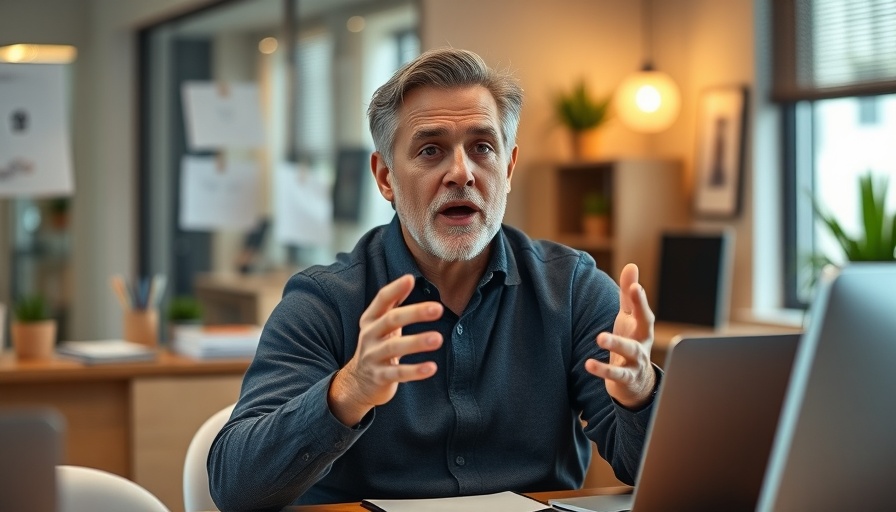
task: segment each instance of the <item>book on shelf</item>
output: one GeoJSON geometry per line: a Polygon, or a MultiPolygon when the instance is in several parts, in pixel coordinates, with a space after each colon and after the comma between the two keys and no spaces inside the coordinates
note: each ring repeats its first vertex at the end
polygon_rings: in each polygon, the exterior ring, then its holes
{"type": "Polygon", "coordinates": [[[176,353],[195,358],[228,358],[251,357],[255,354],[261,333],[261,327],[253,324],[227,324],[225,325],[197,326],[180,327],[175,330],[172,348],[176,353]]]}
{"type": "Polygon", "coordinates": [[[55,350],[60,356],[78,360],[87,364],[103,364],[148,361],[154,360],[157,356],[156,348],[124,340],[115,339],[111,340],[79,341],[68,341],[61,343],[55,350]]]}

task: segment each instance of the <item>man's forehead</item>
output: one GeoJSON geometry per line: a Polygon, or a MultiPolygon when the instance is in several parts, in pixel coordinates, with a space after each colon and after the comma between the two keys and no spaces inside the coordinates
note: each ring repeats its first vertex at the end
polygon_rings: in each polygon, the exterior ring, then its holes
{"type": "Polygon", "coordinates": [[[480,131],[499,130],[500,121],[497,103],[489,90],[481,85],[472,85],[447,88],[428,86],[421,86],[413,89],[404,96],[402,104],[398,110],[399,125],[414,131],[444,129],[439,127],[439,124],[461,122],[466,124],[465,130],[474,129],[480,131]]]}

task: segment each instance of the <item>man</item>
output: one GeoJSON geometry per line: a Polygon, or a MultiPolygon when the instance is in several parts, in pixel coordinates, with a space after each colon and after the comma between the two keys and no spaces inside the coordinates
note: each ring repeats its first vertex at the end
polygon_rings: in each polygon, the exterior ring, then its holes
{"type": "Polygon", "coordinates": [[[622,481],[634,482],[660,372],[649,363],[654,321],[633,264],[620,275],[621,291],[587,254],[551,242],[533,241],[517,230],[501,224],[518,151],[515,141],[523,94],[513,79],[488,68],[479,56],[465,50],[443,49],[427,52],[401,69],[375,93],[368,111],[375,147],[370,166],[381,194],[397,211],[392,223],[365,233],[351,254],[341,254],[332,266],[311,268],[293,276],[267,324],[232,417],[216,439],[209,457],[210,486],[221,510],[278,509],[288,504],[357,501],[363,498],[435,497],[496,492],[554,490],[581,486],[590,458],[590,437],[622,481]]]}

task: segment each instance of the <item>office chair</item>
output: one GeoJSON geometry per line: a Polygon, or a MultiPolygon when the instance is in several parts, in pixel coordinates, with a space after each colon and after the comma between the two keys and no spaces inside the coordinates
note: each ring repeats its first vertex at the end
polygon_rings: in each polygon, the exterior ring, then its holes
{"type": "Polygon", "coordinates": [[[114,474],[97,469],[80,466],[58,465],[56,471],[58,512],[171,512],[163,503],[146,489],[136,483],[114,474]]]}
{"type": "Polygon", "coordinates": [[[210,495],[207,468],[207,459],[211,444],[217,434],[229,418],[236,404],[232,404],[217,412],[207,419],[194,435],[188,448],[185,459],[183,476],[184,507],[186,512],[210,511],[218,510],[210,495]]]}

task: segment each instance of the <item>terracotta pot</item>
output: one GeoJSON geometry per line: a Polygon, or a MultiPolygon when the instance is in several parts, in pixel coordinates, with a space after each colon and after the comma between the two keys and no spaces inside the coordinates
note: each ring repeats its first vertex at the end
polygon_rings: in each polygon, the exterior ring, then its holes
{"type": "Polygon", "coordinates": [[[593,239],[604,239],[609,237],[609,216],[605,215],[584,215],[582,219],[583,227],[583,231],[586,237],[593,239]]]}
{"type": "Polygon", "coordinates": [[[25,323],[16,321],[12,322],[11,329],[12,346],[19,360],[36,360],[51,359],[54,353],[57,324],[55,320],[51,319],[42,321],[25,323]]]}

